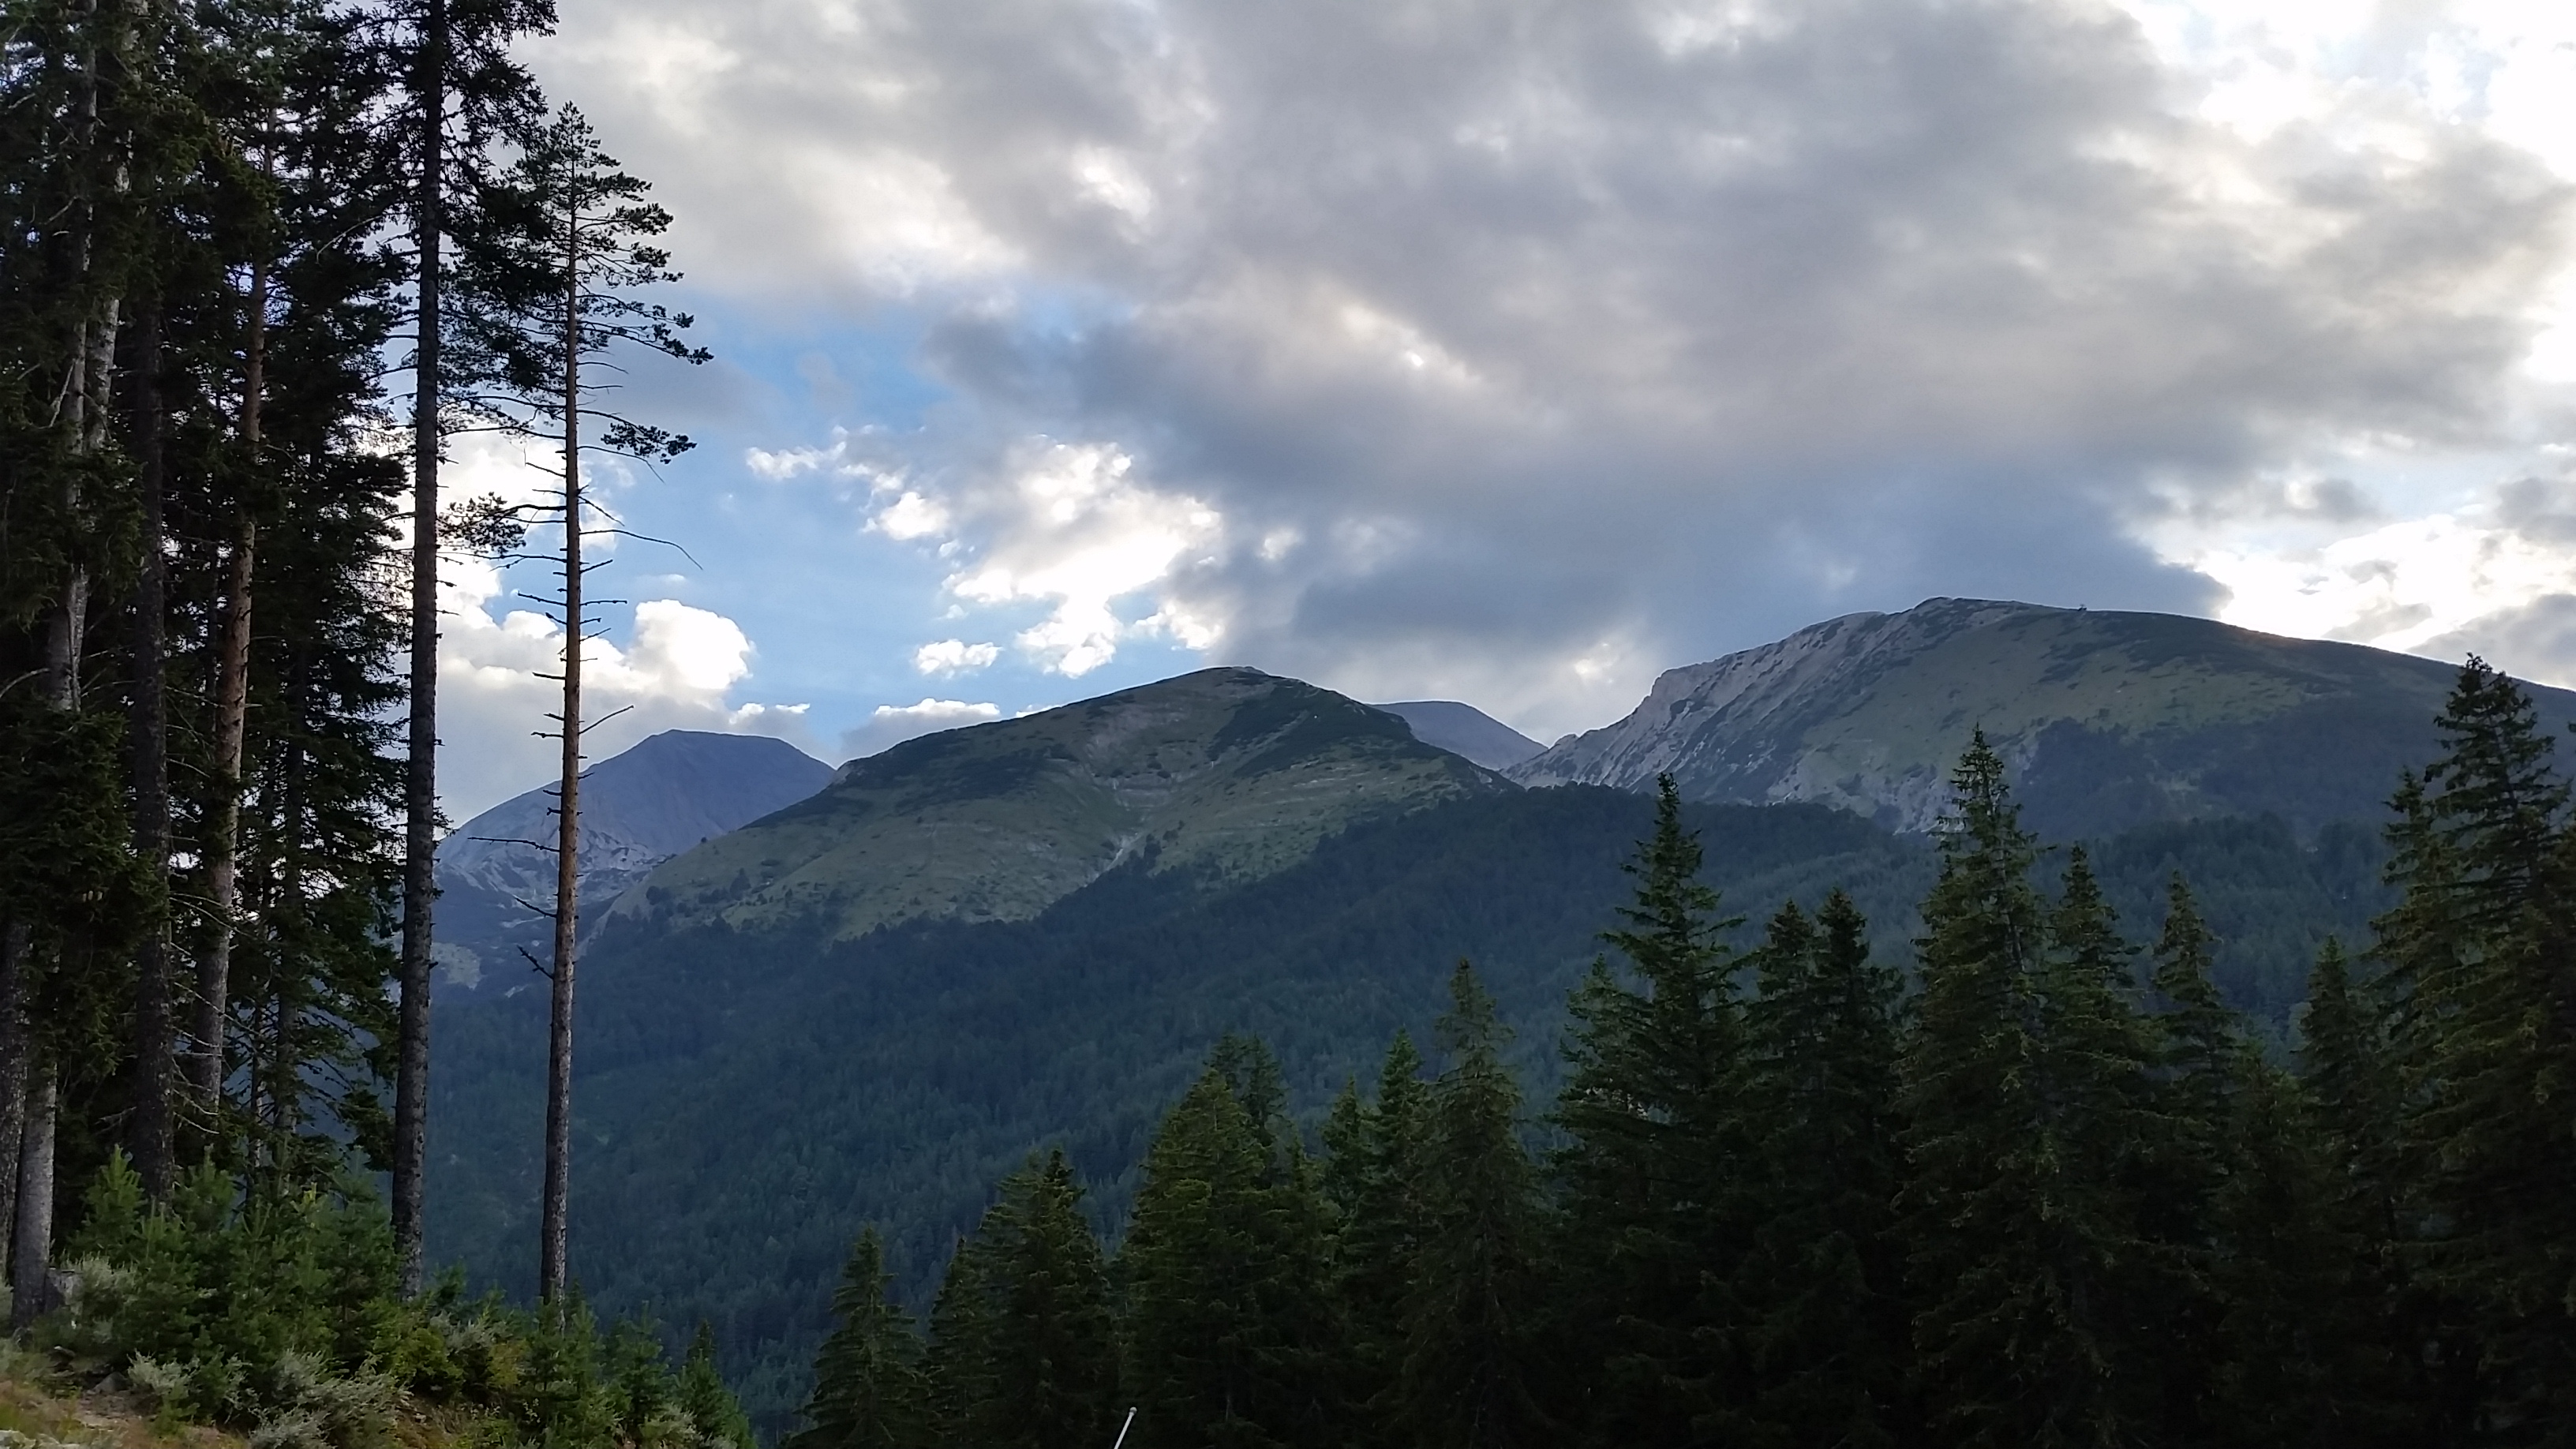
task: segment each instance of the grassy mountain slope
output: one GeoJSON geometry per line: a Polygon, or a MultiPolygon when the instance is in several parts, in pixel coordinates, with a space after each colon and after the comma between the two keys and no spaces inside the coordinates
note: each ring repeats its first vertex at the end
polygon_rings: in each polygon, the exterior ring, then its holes
{"type": "MultiPolygon", "coordinates": [[[[1669,770],[1692,799],[1807,800],[1844,806],[1898,830],[1926,830],[1940,814],[1945,773],[1978,727],[2005,753],[2031,822],[2057,836],[2100,835],[2159,820],[2275,814],[2307,833],[2330,821],[2372,817],[2401,769],[2435,754],[2432,722],[2457,672],[2448,664],[2349,645],[2282,638],[2184,616],[2054,609],[1993,601],[1934,599],[1900,615],[1859,614],[1819,624],[1773,644],[1664,674],[1636,710],[1616,724],[1567,740],[1507,773],[1526,783],[1585,782],[1639,790],[1669,770]]],[[[2576,693],[2533,690],[2551,731],[2576,718],[2576,693]]]]}
{"type": "Polygon", "coordinates": [[[1128,861],[1231,878],[1254,878],[1299,860],[1321,839],[1362,817],[1508,787],[1457,757],[1417,742],[1401,720],[1316,687],[1246,669],[1211,669],[1036,715],[927,736],[846,766],[821,793],[661,866],[618,912],[666,931],[716,923],[743,930],[819,929],[841,938],[914,917],[1021,921],[1128,861]]]}

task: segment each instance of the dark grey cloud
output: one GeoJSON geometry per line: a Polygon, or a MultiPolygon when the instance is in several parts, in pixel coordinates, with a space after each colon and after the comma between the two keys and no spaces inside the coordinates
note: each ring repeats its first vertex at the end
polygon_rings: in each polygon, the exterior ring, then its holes
{"type": "MultiPolygon", "coordinates": [[[[633,88],[625,125],[656,134],[665,189],[723,262],[696,264],[706,285],[839,296],[858,315],[892,297],[936,313],[919,358],[955,395],[915,440],[909,474],[954,500],[968,545],[1014,528],[1008,473],[1033,437],[1118,449],[1138,486],[1204,503],[1223,517],[1222,540],[1181,557],[1161,588],[1170,605],[1224,626],[1220,653],[1376,695],[1460,694],[1547,732],[1620,706],[1656,667],[1751,643],[1828,613],[1972,593],[2101,606],[2209,609],[2215,591],[2137,542],[2137,520],[2184,494],[2220,507],[2285,457],[2352,434],[2471,446],[2491,436],[2534,325],[2529,301],[2564,254],[2568,189],[2522,152],[2382,105],[2370,131],[2312,117],[2255,139],[2205,123],[2122,11],[2074,1],[1307,0],[1028,0],[622,1],[596,53],[678,57],[679,79],[633,88]]],[[[2361,490],[2332,478],[2277,501],[2329,522],[2371,516],[2361,490]]]]}

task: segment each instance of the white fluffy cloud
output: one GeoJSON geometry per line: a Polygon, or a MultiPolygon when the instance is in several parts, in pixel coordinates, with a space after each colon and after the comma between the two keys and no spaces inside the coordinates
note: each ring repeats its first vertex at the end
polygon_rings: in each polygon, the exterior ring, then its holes
{"type": "MultiPolygon", "coordinates": [[[[561,684],[538,675],[560,672],[564,633],[554,619],[534,610],[506,608],[501,574],[488,563],[451,563],[443,590],[440,662],[441,794],[449,818],[456,822],[553,777],[560,745],[540,735],[556,729],[561,684]]],[[[810,748],[805,706],[735,702],[733,692],[749,675],[753,646],[732,619],[663,598],[637,604],[627,645],[596,637],[583,647],[584,713],[597,726],[584,737],[589,759],[606,759],[651,734],[674,728],[775,734],[810,748]]]]}
{"type": "MultiPolygon", "coordinates": [[[[947,550],[949,597],[1018,629],[1016,648],[1068,677],[1097,669],[1140,630],[1374,696],[1465,695],[1544,735],[1625,709],[1655,670],[1855,607],[1901,607],[1931,592],[2196,610],[2311,589],[2263,580],[2395,548],[2386,530],[2474,524],[2481,489],[2527,474],[2576,415],[2576,293],[2567,282],[2576,155],[2576,27],[2563,8],[2481,1],[2401,6],[2070,0],[1891,6],[1867,0],[1325,0],[1284,9],[1216,1],[568,0],[549,68],[671,197],[696,277],[746,308],[836,306],[861,321],[896,303],[921,324],[915,362],[948,400],[912,435],[776,439],[750,466],[780,479],[869,455],[865,524],[886,539],[947,550]],[[2388,516],[2292,536],[2238,504],[2267,477],[2344,478],[2373,458],[2392,474],[2363,481],[2388,516]],[[2475,485],[2425,486],[2487,459],[2475,485]]],[[[2513,565],[2439,617],[2518,608],[2513,565]]],[[[2349,633],[2363,616],[2320,606],[2302,619],[2349,633]]],[[[2380,609],[2389,599],[2335,585],[2336,608],[2380,609]]]]}
{"type": "Polygon", "coordinates": [[[871,755],[916,736],[997,720],[1003,715],[998,705],[989,702],[975,703],[926,697],[911,706],[878,705],[866,723],[843,733],[840,740],[842,755],[853,758],[871,755]]]}
{"type": "Polygon", "coordinates": [[[970,643],[957,639],[947,639],[923,645],[913,654],[916,671],[926,675],[951,676],[988,668],[998,660],[1000,653],[998,646],[988,643],[970,643]]]}

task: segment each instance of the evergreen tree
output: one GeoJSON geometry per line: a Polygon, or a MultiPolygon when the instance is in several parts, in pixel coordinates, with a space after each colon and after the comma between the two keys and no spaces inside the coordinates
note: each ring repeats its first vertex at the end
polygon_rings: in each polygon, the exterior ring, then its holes
{"type": "Polygon", "coordinates": [[[716,1346],[712,1327],[702,1320],[697,1326],[679,1372],[673,1394],[675,1406],[701,1443],[714,1449],[753,1449],[755,1442],[752,1427],[737,1398],[723,1380],[715,1362],[716,1346]]]}
{"type": "Polygon", "coordinates": [[[2356,1398],[2361,1350],[2374,1326],[2356,1313],[2373,1306],[2353,1292],[2359,1242],[2339,1229],[2330,1205],[2334,1186],[2309,1107],[2294,1079],[2249,1053],[2238,1069],[2225,1124],[2227,1173],[2210,1192],[2208,1250],[2195,1278],[2209,1296],[2210,1338],[2190,1356],[2209,1361],[2199,1441],[2257,1449],[2299,1449],[2387,1442],[2374,1433],[2384,1429],[2356,1398]]]}
{"type": "Polygon", "coordinates": [[[1907,1313],[1895,1204],[1901,1173],[1900,1121],[1896,1104],[1898,973],[1870,961],[1865,919],[1847,895],[1836,889],[1812,922],[1791,902],[1773,917],[1757,959],[1761,992],[1747,1007],[1747,1065],[1742,1108],[1756,1128],[1762,1171],[1755,1240],[1736,1292],[1751,1318],[1747,1341],[1759,1396],[1750,1413],[1766,1436],[1797,1446],[1894,1444],[1909,1437],[1907,1313]]]}
{"type": "Polygon", "coordinates": [[[1278,1077],[1266,1054],[1220,1048],[1215,1060],[1165,1121],[1151,1147],[1119,1265],[1126,1292],[1123,1382],[1139,1410],[1136,1442],[1149,1446],[1330,1444],[1339,1421],[1331,1360],[1338,1329],[1325,1296],[1325,1208],[1312,1173],[1300,1159],[1277,1164],[1252,1115],[1273,1100],[1264,1088],[1278,1077]],[[1257,1065],[1239,1076],[1227,1069],[1237,1059],[1257,1065]]]}
{"type": "Polygon", "coordinates": [[[2432,1302],[2411,1284],[2402,1249],[2408,1237],[2398,1120],[2399,1091],[2379,1012],[2370,993],[2354,981],[2341,943],[2329,938],[2312,968],[2296,1066],[2323,1185],[2314,1230],[2344,1247],[2344,1303],[2331,1320],[2345,1328],[2344,1342],[2335,1352],[2331,1400],[2326,1411],[2345,1444],[2393,1446],[2444,1442],[2439,1375],[2430,1373],[2420,1346],[2430,1340],[2432,1302]]]}
{"type": "Polygon", "coordinates": [[[1413,1288],[1405,1307],[1406,1350],[1400,1378],[1401,1419],[1422,1449],[1486,1449],[1534,1442],[1545,1426],[1534,1398],[1533,1322],[1537,1286],[1533,1167],[1519,1138],[1520,1093],[1499,1055],[1505,1031],[1468,963],[1462,960],[1450,979],[1451,1007],[1439,1023],[1439,1040],[1449,1062],[1428,1093],[1416,1169],[1424,1202],[1424,1231],[1413,1288]]]}
{"type": "Polygon", "coordinates": [[[1079,1212],[1080,1189],[1060,1148],[1004,1179],[999,1198],[953,1261],[933,1314],[931,1364],[941,1437],[996,1449],[1073,1449],[1105,1442],[1117,1426],[1111,1403],[1116,1384],[1115,1346],[1100,1248],[1079,1212]]]}
{"type": "Polygon", "coordinates": [[[920,1343],[910,1315],[890,1299],[881,1238],[872,1224],[857,1238],[832,1303],[836,1327],[816,1357],[814,1385],[803,1412],[809,1426],[783,1440],[783,1449],[906,1449],[927,1443],[926,1398],[920,1343]]]}
{"type": "Polygon", "coordinates": [[[2134,1245],[2101,1167],[2105,1146],[2115,1146],[2132,1045],[2107,993],[2123,954],[2087,875],[2073,870],[2053,924],[2027,879],[2036,855],[2009,795],[2002,762],[1979,733],[1952,776],[1953,813],[1941,823],[1941,876],[1923,908],[1920,1003],[1900,1071],[1911,1179],[1905,1192],[1912,1271],[1925,1296],[1915,1324],[1917,1371],[1937,1433],[1947,1441],[1989,1447],[2121,1443],[2144,1428],[2124,1396],[2131,1382],[2120,1298],[2134,1245]]]}
{"type": "Polygon", "coordinates": [[[1600,1371],[1584,1402],[1567,1406],[1592,1442],[1684,1444],[1729,1431],[1725,1421],[1744,1401],[1736,1316],[1724,1293],[1748,1235],[1737,1188],[1750,1153],[1732,1095],[1743,1034],[1732,959],[1721,935],[1740,921],[1716,918],[1717,895],[1699,880],[1702,847],[1681,824],[1678,790],[1669,776],[1659,779],[1655,831],[1624,869],[1638,880],[1635,895],[1606,939],[1628,959],[1634,976],[1624,978],[1599,961],[1573,996],[1567,1079],[1555,1116],[1568,1141],[1553,1161],[1560,1199],[1557,1257],[1567,1277],[1568,1352],[1597,1353],[1600,1371]]]}
{"type": "Polygon", "coordinates": [[[2557,773],[2528,697],[2509,679],[2470,659],[2439,721],[2445,754],[2400,792],[2390,871],[2406,896],[2379,924],[2378,953],[2390,966],[2408,1174],[2429,1236],[2418,1252],[2424,1286],[2462,1306],[2477,1334],[2474,1368],[2455,1339],[2437,1334],[2436,1346],[2477,1377],[2481,1414],[2501,1443],[2566,1443],[2576,1431],[2576,1240],[2576,1119],[2559,1107],[2576,1072],[2576,993],[2567,966],[2576,937],[2576,847],[2565,844],[2568,786],[2557,773]]]}
{"type": "Polygon", "coordinates": [[[1427,1087],[1421,1078],[1423,1063],[1409,1036],[1399,1029],[1383,1061],[1374,1102],[1363,1107],[1355,1090],[1346,1092],[1327,1127],[1326,1193],[1340,1216],[1333,1275],[1347,1339],[1344,1360],[1355,1442],[1396,1442],[1385,1435],[1398,1414],[1398,1392],[1405,1339],[1404,1310],[1414,1290],[1417,1259],[1426,1233],[1425,1204],[1415,1167],[1420,1159],[1427,1087]]]}
{"type": "MultiPolygon", "coordinates": [[[[2247,1074],[2257,1066],[2235,1015],[2219,997],[2212,975],[2216,942],[2183,878],[2178,873],[2168,880],[2166,919],[2154,949],[2153,992],[2159,1010],[2149,1018],[2158,1075],[2156,1138],[2146,1146],[2145,1180],[2140,1184],[2139,1229],[2150,1247],[2153,1283],[2149,1291],[2157,1328],[2175,1346],[2161,1356],[2163,1434],[2176,1442],[2209,1438],[2215,1329],[2222,1309],[2213,1279],[2219,1253],[2217,1202],[2239,1169],[2269,1171],[2271,1181],[2245,1184],[2238,1196],[2240,1207],[2279,1206],[2268,1194],[2297,1192],[2299,1143],[2293,1140],[2296,1108],[2275,1091],[2262,1104],[2240,1104],[2247,1074]],[[2262,1154],[2261,1162],[2237,1160],[2247,1150],[2262,1154]]],[[[2264,1242],[2276,1246],[2276,1234],[2266,1228],[2264,1242]]]]}

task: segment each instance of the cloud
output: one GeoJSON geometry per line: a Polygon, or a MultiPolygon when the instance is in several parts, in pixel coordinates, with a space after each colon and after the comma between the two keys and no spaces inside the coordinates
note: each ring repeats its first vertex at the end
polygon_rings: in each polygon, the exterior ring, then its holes
{"type": "MultiPolygon", "coordinates": [[[[554,777],[560,746],[547,737],[560,710],[560,683],[538,676],[559,672],[564,634],[553,619],[532,610],[499,608],[505,589],[497,568],[479,561],[450,563],[443,582],[440,663],[441,794],[443,807],[454,823],[554,777]]],[[[595,726],[585,736],[585,754],[592,760],[606,758],[661,730],[680,728],[778,735],[809,749],[814,743],[803,705],[735,701],[734,692],[749,677],[754,646],[731,618],[662,598],[636,604],[626,646],[595,637],[583,647],[584,714],[595,726]]]]}
{"type": "Polygon", "coordinates": [[[2463,511],[2460,498],[2403,510],[2350,460],[2527,451],[2564,404],[2524,368],[2555,327],[2571,221],[2562,36],[2437,7],[2298,7],[2306,22],[2151,0],[1896,6],[1860,0],[1329,0],[1285,9],[1217,1],[567,0],[550,67],[672,199],[695,280],[751,307],[918,320],[917,365],[944,397],[915,432],[865,439],[777,438],[750,466],[780,479],[869,457],[868,526],[887,541],[952,550],[946,590],[1045,668],[1079,678],[1145,634],[1379,697],[1471,697],[1542,737],[1622,711],[1655,671],[1844,611],[1972,592],[2103,606],[2212,610],[2310,566],[2343,609],[2302,615],[2333,631],[2420,606],[2419,642],[2457,617],[2429,582],[2381,588],[2352,570],[2463,511]],[[2335,555],[2264,529],[2326,530],[2361,540],[2335,555]],[[2180,528],[2226,535],[2179,551],[2180,528]]]}
{"type": "Polygon", "coordinates": [[[948,639],[923,645],[914,653],[914,666],[918,672],[928,675],[952,675],[984,669],[995,663],[1000,654],[999,647],[989,643],[970,644],[958,639],[948,639]]]}
{"type": "Polygon", "coordinates": [[[839,740],[844,757],[855,758],[871,755],[916,736],[998,720],[1003,712],[993,703],[975,703],[926,697],[913,706],[878,705],[865,725],[846,731],[839,740]]]}

